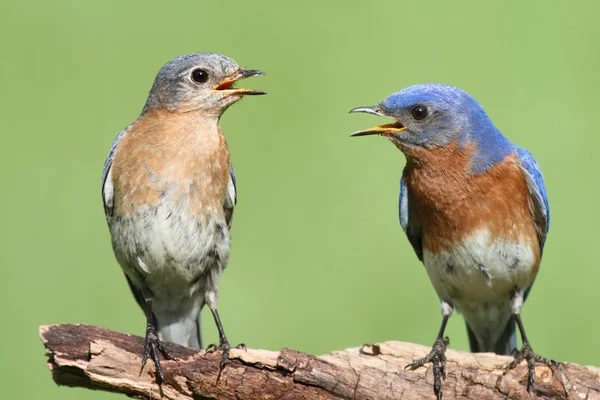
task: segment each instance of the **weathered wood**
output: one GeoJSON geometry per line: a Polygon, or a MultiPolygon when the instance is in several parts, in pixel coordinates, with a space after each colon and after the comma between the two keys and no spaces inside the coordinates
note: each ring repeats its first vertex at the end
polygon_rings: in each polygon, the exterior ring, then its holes
{"type": "MultiPolygon", "coordinates": [[[[414,371],[405,371],[404,367],[413,360],[428,354],[429,348],[411,343],[389,342],[344,350],[317,357],[289,349],[279,351],[231,349],[230,360],[217,383],[217,375],[222,353],[198,351],[166,342],[167,349],[178,361],[162,361],[166,382],[160,387],[154,381],[154,364],[150,360],[140,375],[143,338],[92,326],[66,325],[40,326],[40,336],[48,351],[50,369],[56,384],[122,393],[132,397],[148,399],[244,399],[434,399],[432,386],[433,376],[431,368],[422,367],[414,371]]],[[[555,372],[545,366],[537,366],[533,398],[526,390],[527,369],[524,362],[515,369],[507,372],[504,368],[512,358],[490,354],[476,354],[447,350],[447,378],[444,382],[444,399],[577,399],[600,400],[600,369],[562,362],[555,372]]]]}

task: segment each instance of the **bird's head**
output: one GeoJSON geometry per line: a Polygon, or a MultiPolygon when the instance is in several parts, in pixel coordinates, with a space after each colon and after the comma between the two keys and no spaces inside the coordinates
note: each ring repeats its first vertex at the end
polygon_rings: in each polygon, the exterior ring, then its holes
{"type": "Polygon", "coordinates": [[[471,143],[475,145],[485,142],[491,138],[502,136],[500,132],[496,130],[485,112],[478,102],[465,92],[457,88],[441,84],[422,84],[406,88],[391,95],[377,106],[355,108],[349,112],[363,112],[394,119],[393,123],[375,127],[354,133],[352,136],[383,135],[395,144],[403,152],[414,152],[424,148],[445,146],[454,141],[461,146],[471,143]]]}
{"type": "Polygon", "coordinates": [[[193,53],[176,58],[164,65],[156,77],[148,98],[145,109],[154,108],[165,108],[171,111],[180,112],[187,112],[199,110],[220,116],[225,109],[246,95],[260,95],[266,93],[262,91],[234,87],[237,81],[257,75],[266,75],[262,72],[257,70],[247,70],[242,68],[233,60],[220,54],[210,53],[193,53]]]}

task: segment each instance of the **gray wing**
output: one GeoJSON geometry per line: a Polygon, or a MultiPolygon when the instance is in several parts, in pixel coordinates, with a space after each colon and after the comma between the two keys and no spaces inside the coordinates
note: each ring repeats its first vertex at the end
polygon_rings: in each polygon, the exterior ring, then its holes
{"type": "Polygon", "coordinates": [[[527,150],[515,145],[515,150],[518,157],[521,169],[525,177],[530,196],[530,208],[537,232],[541,250],[542,252],[550,225],[550,212],[546,189],[540,168],[533,156],[527,150]]]}
{"type": "Polygon", "coordinates": [[[111,174],[112,163],[118,146],[124,135],[130,130],[131,126],[121,131],[114,140],[107,158],[105,162],[102,178],[102,195],[105,213],[107,219],[111,217],[113,209],[114,189],[111,174]]]}
{"type": "Polygon", "coordinates": [[[229,229],[231,229],[234,208],[237,203],[237,195],[236,180],[234,170],[232,165],[230,162],[230,178],[228,183],[227,190],[224,201],[223,205],[227,224],[229,229]]]}
{"type": "MultiPolygon", "coordinates": [[[[124,135],[130,130],[131,126],[121,131],[114,140],[104,165],[104,168],[102,176],[102,195],[105,213],[107,220],[110,225],[110,219],[112,216],[113,210],[114,190],[111,172],[112,163],[118,146],[124,135]]],[[[136,301],[143,311],[145,308],[145,298],[141,290],[135,286],[129,277],[125,274],[127,281],[136,301]]],[[[156,323],[156,318],[154,317],[152,322],[155,329],[159,329],[156,323]]]]}
{"type": "Polygon", "coordinates": [[[419,260],[423,262],[422,233],[421,226],[411,205],[409,197],[408,189],[405,183],[404,174],[400,181],[400,190],[399,207],[400,223],[419,260]]]}

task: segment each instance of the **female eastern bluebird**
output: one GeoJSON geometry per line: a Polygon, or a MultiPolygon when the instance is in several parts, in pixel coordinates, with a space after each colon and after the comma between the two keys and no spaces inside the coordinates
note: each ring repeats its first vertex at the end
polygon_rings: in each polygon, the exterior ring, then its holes
{"type": "Polygon", "coordinates": [[[381,135],[387,138],[403,152],[407,161],[400,183],[399,213],[401,225],[419,259],[424,265],[441,302],[443,318],[440,330],[432,350],[428,356],[409,365],[413,369],[431,361],[434,368],[434,390],[438,398],[442,397],[440,374],[445,377],[445,351],[450,340],[443,337],[446,324],[455,306],[465,316],[471,351],[510,354],[516,347],[515,321],[519,328],[524,345],[508,368],[513,368],[525,358],[529,366],[528,391],[533,386],[535,361],[555,365],[554,361],[536,355],[529,344],[520,316],[522,306],[538,271],[550,220],[546,190],[538,164],[528,151],[513,144],[495,127],[479,103],[462,90],[442,84],[413,85],[391,95],[378,106],[354,108],[351,112],[364,112],[394,119],[394,123],[356,132],[351,136],[381,135]]]}
{"type": "Polygon", "coordinates": [[[217,311],[218,280],[228,261],[230,249],[230,230],[236,198],[236,181],[227,143],[219,126],[219,118],[226,109],[245,95],[259,95],[265,92],[233,87],[238,80],[264,74],[260,71],[243,69],[233,60],[222,55],[210,53],[196,53],[179,57],[169,62],[159,71],[142,112],[136,121],[118,135],[113,144],[104,167],[102,186],[103,201],[115,255],[124,272],[135,298],[146,314],[147,324],[142,369],[150,355],[157,366],[157,381],[164,381],[157,351],[170,358],[160,341],[165,340],[198,349],[202,348],[200,312],[205,304],[210,308],[220,334],[219,348],[223,350],[222,368],[228,356],[229,345],[217,311]]]}

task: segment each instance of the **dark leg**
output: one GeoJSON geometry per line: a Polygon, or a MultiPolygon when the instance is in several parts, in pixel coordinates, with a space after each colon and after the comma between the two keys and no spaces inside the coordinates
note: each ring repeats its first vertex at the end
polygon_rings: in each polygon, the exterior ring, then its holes
{"type": "Polygon", "coordinates": [[[525,332],[523,324],[521,319],[520,314],[514,314],[514,317],[520,332],[523,344],[521,350],[517,351],[515,348],[514,354],[514,360],[508,365],[508,369],[514,369],[523,359],[527,360],[528,368],[528,377],[527,390],[530,391],[533,386],[535,374],[535,362],[546,364],[551,368],[557,367],[559,365],[553,360],[542,357],[534,353],[525,332]]]}
{"type": "Polygon", "coordinates": [[[446,379],[446,361],[445,352],[449,343],[449,338],[444,336],[445,329],[449,318],[453,311],[452,306],[443,300],[441,304],[443,315],[443,317],[441,326],[431,351],[428,355],[421,359],[413,361],[413,362],[404,368],[413,370],[427,363],[432,362],[433,366],[434,382],[434,392],[438,400],[442,400],[442,378],[446,379]]]}
{"type": "MultiPolygon", "coordinates": [[[[223,354],[220,366],[219,375],[218,373],[217,381],[220,379],[221,373],[224,368],[225,364],[229,361],[229,354],[230,346],[225,334],[218,312],[216,308],[211,308],[212,313],[219,332],[219,346],[212,344],[207,347],[207,351],[212,352],[218,349],[222,350],[223,354]]],[[[239,344],[236,348],[246,348],[245,344],[239,344]]]]}
{"type": "MultiPolygon", "coordinates": [[[[199,314],[196,320],[198,336],[198,340],[199,346],[200,349],[204,349],[203,342],[201,324],[201,319],[199,314]]],[[[203,306],[203,304],[200,309],[202,310],[203,306]]]]}
{"type": "Polygon", "coordinates": [[[164,375],[160,363],[158,353],[162,353],[165,358],[170,360],[174,359],[164,347],[158,336],[153,323],[152,303],[152,299],[148,298],[145,301],[145,311],[147,320],[146,335],[145,334],[144,348],[142,358],[142,365],[140,371],[140,376],[149,357],[151,357],[156,366],[156,380],[159,385],[164,381],[164,375]]]}

